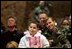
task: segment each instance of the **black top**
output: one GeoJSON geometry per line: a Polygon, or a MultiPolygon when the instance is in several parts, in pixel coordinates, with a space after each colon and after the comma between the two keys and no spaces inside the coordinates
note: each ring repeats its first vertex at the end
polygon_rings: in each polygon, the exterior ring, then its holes
{"type": "Polygon", "coordinates": [[[1,41],[2,45],[0,46],[1,48],[5,48],[7,43],[11,41],[16,41],[18,44],[20,40],[23,35],[23,33],[22,33],[17,30],[15,30],[11,32],[9,30],[7,31],[3,34],[1,36],[1,41]]]}

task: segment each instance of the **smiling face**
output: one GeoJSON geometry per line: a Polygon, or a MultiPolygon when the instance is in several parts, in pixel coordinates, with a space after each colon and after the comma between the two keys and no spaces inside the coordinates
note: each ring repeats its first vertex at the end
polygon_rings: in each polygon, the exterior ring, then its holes
{"type": "Polygon", "coordinates": [[[53,21],[50,17],[47,21],[47,28],[52,29],[55,27],[55,21],[53,21]]]}
{"type": "Polygon", "coordinates": [[[66,28],[69,27],[69,21],[68,20],[64,20],[62,24],[62,28],[66,28]]]}
{"type": "Polygon", "coordinates": [[[38,29],[36,24],[34,23],[32,23],[30,24],[28,29],[29,29],[30,34],[34,34],[33,35],[37,33],[38,29]]]}
{"type": "Polygon", "coordinates": [[[47,15],[44,13],[39,15],[39,20],[41,24],[45,25],[47,20],[47,15]]]}

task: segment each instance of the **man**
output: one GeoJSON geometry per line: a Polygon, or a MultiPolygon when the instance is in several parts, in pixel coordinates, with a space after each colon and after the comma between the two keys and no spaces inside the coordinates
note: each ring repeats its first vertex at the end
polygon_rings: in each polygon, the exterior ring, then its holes
{"type": "Polygon", "coordinates": [[[38,16],[40,12],[41,12],[45,11],[49,16],[49,12],[50,13],[48,8],[45,4],[45,1],[40,1],[39,6],[35,8],[34,13],[34,19],[38,22],[39,22],[39,18],[38,17],[40,16],[38,16]]]}
{"type": "Polygon", "coordinates": [[[7,43],[11,41],[15,41],[15,42],[19,43],[20,39],[23,35],[22,33],[17,30],[16,25],[16,19],[14,17],[10,16],[8,19],[7,24],[8,29],[7,30],[5,33],[6,34],[3,34],[4,46],[3,48],[5,48],[7,43]]]}
{"type": "Polygon", "coordinates": [[[48,18],[48,16],[46,12],[40,12],[38,16],[39,16],[39,20],[40,30],[43,32],[41,33],[45,32],[46,28],[46,22],[48,18]]]}
{"type": "Polygon", "coordinates": [[[47,21],[47,26],[46,24],[47,29],[45,33],[50,43],[50,46],[53,47],[60,47],[59,42],[58,40],[60,40],[56,38],[61,34],[61,32],[57,26],[55,24],[56,22],[54,18],[53,17],[49,17],[47,21]]]}

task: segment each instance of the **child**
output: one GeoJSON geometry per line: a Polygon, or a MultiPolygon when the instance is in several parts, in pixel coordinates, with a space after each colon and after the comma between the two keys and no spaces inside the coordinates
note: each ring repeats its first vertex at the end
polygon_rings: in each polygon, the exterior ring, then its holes
{"type": "Polygon", "coordinates": [[[45,36],[41,35],[41,34],[38,29],[38,24],[37,24],[34,22],[30,22],[30,25],[28,27],[28,31],[26,32],[30,32],[21,38],[21,39],[18,47],[21,48],[44,48],[49,47],[49,43],[45,36]]]}
{"type": "Polygon", "coordinates": [[[7,43],[6,48],[18,48],[18,43],[14,41],[11,41],[7,43]]]}

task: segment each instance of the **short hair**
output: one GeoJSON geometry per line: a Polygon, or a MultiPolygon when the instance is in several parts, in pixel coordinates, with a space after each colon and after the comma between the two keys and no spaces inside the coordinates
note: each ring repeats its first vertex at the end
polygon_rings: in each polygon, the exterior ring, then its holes
{"type": "Polygon", "coordinates": [[[9,16],[7,19],[7,20],[11,18],[13,18],[15,20],[15,24],[17,22],[17,18],[13,16],[9,16]]]}
{"type": "MultiPolygon", "coordinates": [[[[9,19],[12,18],[14,19],[16,24],[17,24],[17,18],[13,16],[9,16],[7,19],[7,23],[9,19]]],[[[17,25],[14,26],[17,28],[17,25]]]]}
{"type": "Polygon", "coordinates": [[[41,11],[43,12],[40,12],[38,16],[41,14],[46,14],[48,17],[48,15],[45,11],[41,11]]]}

